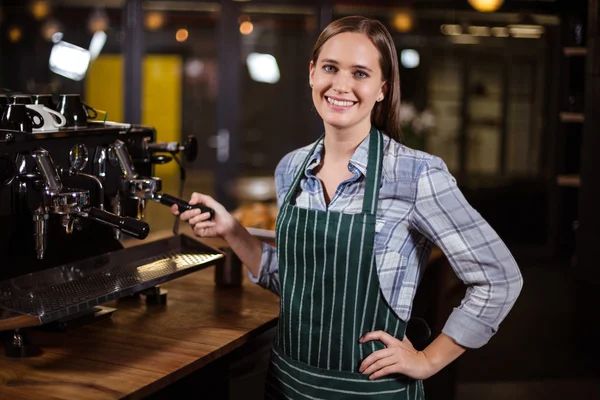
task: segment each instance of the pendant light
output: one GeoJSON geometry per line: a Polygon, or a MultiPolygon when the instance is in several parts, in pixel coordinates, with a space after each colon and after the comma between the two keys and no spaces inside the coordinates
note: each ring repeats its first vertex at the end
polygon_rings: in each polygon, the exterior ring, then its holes
{"type": "Polygon", "coordinates": [[[469,4],[476,10],[480,12],[492,12],[497,11],[501,7],[505,0],[468,0],[469,4]]]}

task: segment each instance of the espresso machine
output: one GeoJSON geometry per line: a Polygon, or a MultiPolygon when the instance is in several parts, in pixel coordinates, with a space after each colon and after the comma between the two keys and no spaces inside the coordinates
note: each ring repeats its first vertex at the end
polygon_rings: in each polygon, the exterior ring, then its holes
{"type": "MultiPolygon", "coordinates": [[[[81,116],[78,123],[48,130],[39,129],[35,132],[25,124],[0,126],[0,329],[6,356],[19,357],[35,355],[40,350],[27,340],[27,329],[75,329],[79,325],[109,316],[116,310],[102,305],[108,302],[142,294],[161,296],[164,304],[165,293],[160,291],[160,284],[206,267],[221,265],[225,256],[223,252],[179,233],[176,228],[172,237],[151,241],[146,240],[152,229],[143,219],[146,201],[155,201],[168,206],[178,204],[181,209],[190,207],[184,199],[161,192],[161,179],[154,176],[154,165],[174,161],[179,162],[182,182],[185,176],[184,160],[193,161],[197,154],[197,141],[189,136],[186,143],[157,143],[155,129],[149,126],[106,122],[81,123],[81,116]],[[124,240],[140,242],[124,247],[124,240]]],[[[41,126],[42,122],[34,120],[32,126],[41,126]]]]}

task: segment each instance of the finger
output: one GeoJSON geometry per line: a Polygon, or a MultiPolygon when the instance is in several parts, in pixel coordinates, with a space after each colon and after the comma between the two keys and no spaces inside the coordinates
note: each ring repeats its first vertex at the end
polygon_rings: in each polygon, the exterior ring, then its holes
{"type": "Polygon", "coordinates": [[[178,206],[174,204],[170,207],[171,211],[174,215],[179,215],[179,211],[178,206]]]}
{"type": "Polygon", "coordinates": [[[209,212],[205,212],[190,218],[188,222],[193,225],[207,220],[210,219],[211,216],[209,212]]]}
{"type": "Polygon", "coordinates": [[[387,376],[392,374],[399,373],[399,371],[397,371],[396,364],[391,365],[383,368],[377,371],[371,375],[369,376],[369,380],[373,380],[387,376]]]}
{"type": "MultiPolygon", "coordinates": [[[[193,231],[196,235],[201,237],[208,236],[213,236],[210,227],[205,227],[201,225],[203,224],[199,224],[194,226],[193,231]]],[[[203,223],[206,224],[208,223],[203,223]]]]}
{"type": "Polygon", "coordinates": [[[182,213],[181,214],[180,218],[184,221],[188,221],[194,217],[195,217],[201,214],[203,212],[199,209],[196,208],[191,210],[185,211],[182,213]]]}
{"type": "Polygon", "coordinates": [[[394,345],[399,345],[400,341],[386,332],[380,330],[376,331],[370,332],[361,337],[359,341],[360,343],[364,343],[369,341],[378,340],[382,342],[386,347],[390,347],[394,345]]]}
{"type": "Polygon", "coordinates": [[[191,197],[189,203],[191,205],[201,204],[209,207],[214,208],[214,206],[218,204],[211,196],[205,195],[200,193],[194,192],[191,197]]]}
{"type": "Polygon", "coordinates": [[[396,361],[394,357],[386,357],[379,360],[372,364],[362,372],[362,373],[366,375],[370,375],[384,368],[392,365],[396,363],[396,361]]]}
{"type": "Polygon", "coordinates": [[[389,357],[393,354],[393,349],[385,348],[386,349],[379,350],[372,353],[366,358],[362,362],[359,369],[359,372],[363,372],[372,365],[381,359],[389,357]]]}
{"type": "Polygon", "coordinates": [[[194,225],[193,224],[193,229],[195,230],[199,230],[213,228],[215,225],[216,224],[212,221],[204,221],[206,222],[201,222],[194,225]]]}

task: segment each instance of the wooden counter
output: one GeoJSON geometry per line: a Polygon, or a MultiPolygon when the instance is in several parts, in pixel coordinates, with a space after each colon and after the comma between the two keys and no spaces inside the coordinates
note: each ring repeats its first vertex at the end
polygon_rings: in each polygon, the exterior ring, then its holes
{"type": "Polygon", "coordinates": [[[147,305],[143,298],[125,298],[105,305],[117,309],[110,318],[64,332],[49,332],[38,329],[29,330],[29,338],[43,349],[43,354],[33,358],[12,359],[0,354],[0,399],[96,399],[139,398],[149,395],[186,376],[239,347],[276,325],[279,308],[279,297],[253,284],[244,275],[242,288],[219,289],[214,282],[214,266],[160,285],[168,291],[166,306],[147,305]]]}
{"type": "MultiPolygon", "coordinates": [[[[210,267],[160,285],[168,291],[166,306],[146,304],[143,298],[128,298],[105,304],[118,310],[109,318],[63,332],[49,332],[36,328],[27,331],[30,339],[42,348],[43,354],[36,357],[16,359],[0,355],[0,399],[15,400],[24,399],[99,399],[142,398],[153,394],[186,377],[248,343],[276,325],[279,308],[279,297],[249,281],[244,268],[241,288],[219,289],[215,284],[215,267],[210,267]]],[[[218,239],[202,239],[207,245],[221,248],[226,243],[218,239]]],[[[436,247],[428,261],[432,263],[444,257],[436,247]]],[[[171,232],[150,235],[147,241],[162,238],[171,232]]],[[[184,226],[182,232],[192,237],[191,230],[184,226]]],[[[218,381],[209,381],[214,386],[223,385],[218,381]]]]}

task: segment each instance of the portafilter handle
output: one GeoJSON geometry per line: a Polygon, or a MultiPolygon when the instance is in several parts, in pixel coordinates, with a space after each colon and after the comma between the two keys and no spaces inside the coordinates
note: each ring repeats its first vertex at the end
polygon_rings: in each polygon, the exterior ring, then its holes
{"type": "Polygon", "coordinates": [[[189,210],[196,209],[200,209],[202,213],[206,212],[210,212],[210,219],[214,219],[214,210],[211,208],[203,206],[198,204],[194,205],[191,205],[186,201],[182,199],[166,194],[157,193],[154,197],[154,199],[167,206],[177,205],[180,213],[189,210]]]}
{"type": "Polygon", "coordinates": [[[146,222],[130,217],[122,217],[100,209],[92,207],[83,214],[88,218],[115,228],[128,235],[140,239],[145,239],[149,233],[149,226],[146,222]]]}

